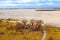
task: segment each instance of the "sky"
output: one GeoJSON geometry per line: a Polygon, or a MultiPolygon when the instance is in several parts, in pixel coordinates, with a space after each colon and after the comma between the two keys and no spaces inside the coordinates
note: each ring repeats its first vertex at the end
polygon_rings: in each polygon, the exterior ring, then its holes
{"type": "Polygon", "coordinates": [[[60,0],[0,0],[0,8],[60,8],[60,0]]]}

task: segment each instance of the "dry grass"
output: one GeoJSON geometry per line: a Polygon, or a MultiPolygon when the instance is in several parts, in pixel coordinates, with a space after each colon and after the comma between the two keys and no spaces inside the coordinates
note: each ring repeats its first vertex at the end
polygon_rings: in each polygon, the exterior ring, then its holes
{"type": "MultiPolygon", "coordinates": [[[[29,29],[22,29],[18,31],[17,32],[15,28],[14,30],[14,27],[16,27],[16,23],[3,22],[0,22],[0,40],[41,40],[42,35],[41,31],[32,31],[29,29]],[[9,28],[12,26],[13,28],[9,28]]],[[[60,28],[58,27],[53,26],[49,25],[45,25],[45,29],[47,34],[45,40],[60,40],[60,28]]]]}
{"type": "Polygon", "coordinates": [[[24,29],[17,32],[14,30],[6,30],[3,26],[2,29],[0,31],[0,40],[40,40],[42,35],[43,34],[39,31],[31,31],[28,29],[24,29]]]}
{"type": "Polygon", "coordinates": [[[9,26],[15,26],[16,24],[13,23],[11,24],[11,23],[2,22],[0,23],[0,40],[40,40],[41,39],[42,33],[40,31],[30,31],[29,29],[22,29],[16,32],[16,30],[15,29],[7,29],[7,27],[9,27],[9,26]],[[8,24],[9,24],[9,25],[8,24]],[[8,25],[8,26],[7,26],[8,25]]]}
{"type": "Polygon", "coordinates": [[[47,34],[45,40],[60,40],[60,28],[55,26],[47,25],[46,26],[46,32],[47,34]]]}

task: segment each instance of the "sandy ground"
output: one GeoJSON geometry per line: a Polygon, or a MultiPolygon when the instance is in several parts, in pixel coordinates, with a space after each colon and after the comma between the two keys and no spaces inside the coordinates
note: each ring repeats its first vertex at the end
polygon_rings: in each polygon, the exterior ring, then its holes
{"type": "Polygon", "coordinates": [[[12,9],[8,10],[4,9],[6,10],[0,10],[0,18],[19,18],[17,19],[23,18],[32,19],[30,18],[39,19],[43,19],[46,24],[57,25],[55,26],[60,26],[60,11],[36,11],[36,9],[18,9],[10,10],[12,9]]]}

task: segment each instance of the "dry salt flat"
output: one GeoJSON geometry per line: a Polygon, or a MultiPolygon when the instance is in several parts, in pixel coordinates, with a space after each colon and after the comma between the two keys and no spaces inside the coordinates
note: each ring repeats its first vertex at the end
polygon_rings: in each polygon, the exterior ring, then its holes
{"type": "Polygon", "coordinates": [[[10,9],[5,9],[1,10],[0,8],[0,18],[16,18],[20,19],[23,18],[27,18],[28,20],[33,18],[34,19],[40,19],[44,20],[45,24],[55,25],[56,26],[60,26],[60,10],[58,11],[36,11],[36,9],[12,9],[14,10],[10,9]]]}

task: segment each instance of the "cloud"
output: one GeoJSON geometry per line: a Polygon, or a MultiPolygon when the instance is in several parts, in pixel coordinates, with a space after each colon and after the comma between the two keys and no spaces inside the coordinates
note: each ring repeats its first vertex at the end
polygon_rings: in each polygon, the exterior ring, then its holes
{"type": "Polygon", "coordinates": [[[44,4],[52,5],[55,3],[46,3],[44,4]]]}
{"type": "Polygon", "coordinates": [[[56,6],[56,3],[58,5],[60,2],[58,3],[58,1],[60,0],[7,0],[5,1],[0,1],[0,7],[36,7],[37,5],[37,7],[50,6],[56,6]],[[55,2],[56,1],[57,1],[57,3],[55,2]]]}
{"type": "MultiPolygon", "coordinates": [[[[0,6],[34,6],[39,5],[37,4],[39,3],[32,4],[34,3],[30,4],[32,3],[19,3],[22,1],[18,0],[20,1],[2,1],[0,2],[0,6]]],[[[28,2],[33,0],[26,1],[28,0],[23,0],[23,2],[27,1],[28,2]]],[[[40,5],[42,5],[42,4],[38,4],[40,5]]]]}
{"type": "Polygon", "coordinates": [[[29,2],[31,2],[31,0],[19,0],[24,3],[29,2]]]}
{"type": "Polygon", "coordinates": [[[22,5],[20,4],[15,4],[11,2],[7,1],[2,1],[1,3],[0,1],[0,6],[13,6],[22,5]]]}
{"type": "Polygon", "coordinates": [[[41,0],[7,0],[3,2],[20,2],[24,3],[33,2],[39,2],[41,0]]]}
{"type": "MultiPolygon", "coordinates": [[[[17,6],[18,4],[0,4],[0,6],[17,6]]],[[[20,5],[21,4],[19,4],[19,5],[20,5]]]]}
{"type": "Polygon", "coordinates": [[[60,0],[48,0],[48,2],[60,2],[60,0]]]}

